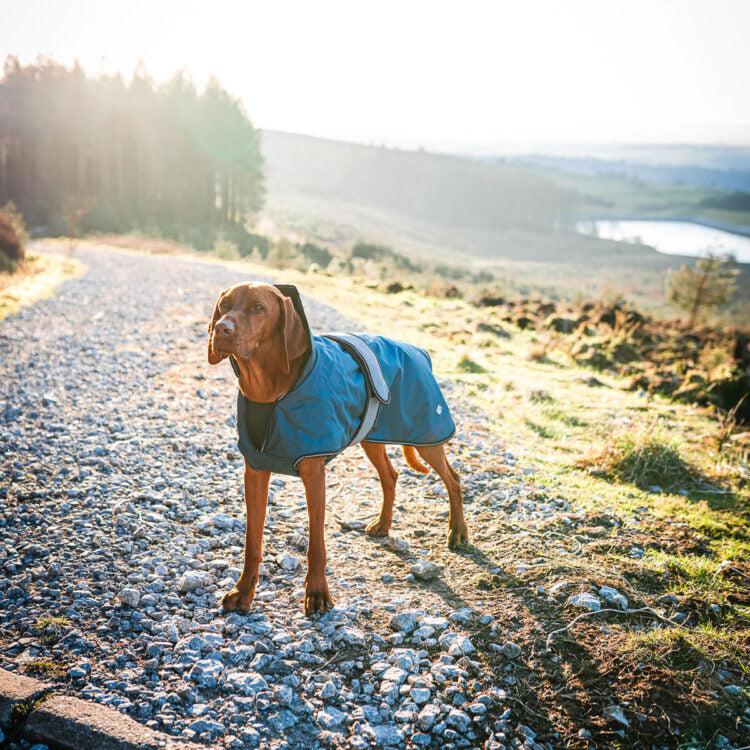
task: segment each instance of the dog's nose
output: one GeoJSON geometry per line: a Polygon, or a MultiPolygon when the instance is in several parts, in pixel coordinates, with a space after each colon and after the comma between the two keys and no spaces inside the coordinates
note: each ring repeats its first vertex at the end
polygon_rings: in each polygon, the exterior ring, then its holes
{"type": "Polygon", "coordinates": [[[234,333],[235,329],[235,324],[230,320],[226,319],[222,319],[216,324],[215,329],[216,333],[222,336],[228,336],[234,333]]]}

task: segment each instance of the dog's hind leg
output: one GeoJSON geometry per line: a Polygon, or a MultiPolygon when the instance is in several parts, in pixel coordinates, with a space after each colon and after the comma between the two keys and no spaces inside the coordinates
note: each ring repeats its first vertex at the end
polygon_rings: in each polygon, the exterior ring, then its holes
{"type": "Polygon", "coordinates": [[[392,522],[396,483],[398,473],[394,468],[387,454],[385,445],[377,443],[362,442],[362,446],[367,456],[376,469],[381,483],[383,494],[383,503],[380,513],[379,518],[371,522],[366,528],[367,535],[381,537],[388,535],[392,522]]]}
{"type": "Polygon", "coordinates": [[[441,445],[417,447],[417,449],[422,458],[431,466],[444,482],[448,493],[450,505],[449,514],[448,544],[451,548],[456,547],[468,542],[468,529],[464,518],[462,493],[460,483],[460,476],[450,465],[445,454],[443,445],[441,445]]]}

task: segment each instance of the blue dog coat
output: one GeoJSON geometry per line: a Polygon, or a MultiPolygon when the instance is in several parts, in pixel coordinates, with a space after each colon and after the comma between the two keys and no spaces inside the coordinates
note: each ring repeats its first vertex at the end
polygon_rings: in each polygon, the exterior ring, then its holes
{"type": "MultiPolygon", "coordinates": [[[[262,444],[258,448],[250,437],[249,421],[252,417],[252,404],[238,391],[237,404],[238,447],[250,466],[257,469],[298,476],[298,462],[305,457],[322,456],[329,461],[351,444],[361,425],[371,396],[368,380],[358,360],[338,342],[324,336],[310,335],[311,350],[304,368],[293,388],[273,404],[262,444]]],[[[442,444],[454,436],[455,426],[447,404],[432,371],[430,356],[423,349],[382,336],[358,333],[357,337],[363,340],[376,356],[389,391],[389,399],[380,405],[372,428],[365,437],[366,441],[417,446],[442,444]]],[[[281,291],[292,298],[309,334],[309,328],[297,294],[289,292],[290,287],[280,286],[281,291]]],[[[231,360],[236,373],[237,364],[231,360]]]]}

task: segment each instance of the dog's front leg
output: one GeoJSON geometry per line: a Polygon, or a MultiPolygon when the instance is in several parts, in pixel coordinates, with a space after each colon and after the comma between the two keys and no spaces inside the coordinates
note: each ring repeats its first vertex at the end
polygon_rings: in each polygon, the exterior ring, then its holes
{"type": "Polygon", "coordinates": [[[223,609],[247,612],[253,600],[258,580],[258,572],[262,554],[263,535],[267,505],[270,471],[255,470],[245,462],[244,489],[246,509],[246,529],[244,563],[243,571],[235,587],[222,598],[223,609]]]}
{"type": "Polygon", "coordinates": [[[305,614],[309,615],[317,611],[322,613],[333,604],[326,578],[326,555],[324,534],[325,520],[325,459],[316,457],[302,460],[299,466],[299,473],[305,488],[308,513],[309,528],[308,551],[308,571],[305,581],[305,614]]]}

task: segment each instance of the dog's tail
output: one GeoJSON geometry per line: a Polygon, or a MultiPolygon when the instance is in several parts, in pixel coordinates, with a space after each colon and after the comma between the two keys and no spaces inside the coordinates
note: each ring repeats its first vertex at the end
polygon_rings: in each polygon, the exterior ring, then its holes
{"type": "Polygon", "coordinates": [[[412,446],[404,445],[402,448],[406,462],[410,468],[419,473],[424,474],[428,474],[430,470],[429,467],[424,464],[418,459],[416,449],[412,446]]]}

